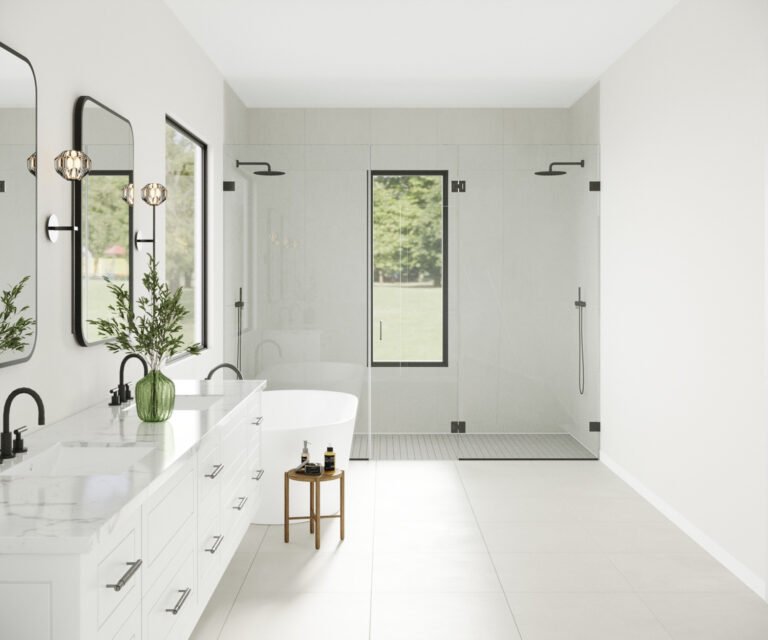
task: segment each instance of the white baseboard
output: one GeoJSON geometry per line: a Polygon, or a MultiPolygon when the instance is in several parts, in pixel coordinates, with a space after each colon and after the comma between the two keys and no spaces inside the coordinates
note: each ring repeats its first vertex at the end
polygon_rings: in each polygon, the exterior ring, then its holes
{"type": "Polygon", "coordinates": [[[684,516],[657,495],[651,491],[639,480],[601,450],[600,461],[629,485],[719,562],[747,586],[764,599],[768,599],[765,581],[724,549],[708,535],[692,523],[684,516]]]}

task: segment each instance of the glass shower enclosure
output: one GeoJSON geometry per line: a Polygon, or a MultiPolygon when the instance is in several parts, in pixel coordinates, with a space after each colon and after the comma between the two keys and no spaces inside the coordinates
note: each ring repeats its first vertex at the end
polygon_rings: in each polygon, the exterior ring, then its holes
{"type": "Polygon", "coordinates": [[[226,260],[225,359],[236,361],[236,299],[243,288],[242,365],[246,378],[267,378],[269,388],[311,388],[350,392],[360,399],[352,457],[375,459],[595,458],[599,450],[599,195],[599,149],[593,145],[232,145],[225,147],[225,177],[235,189],[224,194],[226,260]],[[285,176],[256,176],[246,167],[235,168],[236,160],[268,162],[285,176]],[[585,165],[564,166],[562,175],[535,175],[554,162],[581,162],[585,165]],[[579,370],[585,370],[580,391],[579,370]]]}

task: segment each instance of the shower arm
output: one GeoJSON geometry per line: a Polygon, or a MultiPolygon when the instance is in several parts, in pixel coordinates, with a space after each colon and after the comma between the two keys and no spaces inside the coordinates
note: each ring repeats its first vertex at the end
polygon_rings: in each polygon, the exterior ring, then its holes
{"type": "Polygon", "coordinates": [[[245,165],[250,166],[256,166],[254,165],[262,166],[266,166],[268,171],[272,171],[270,163],[264,162],[245,162],[236,160],[236,167],[245,166],[245,165]]]}
{"type": "Polygon", "coordinates": [[[550,163],[549,168],[550,173],[554,166],[577,166],[584,167],[584,160],[577,162],[556,162],[550,163]]]}

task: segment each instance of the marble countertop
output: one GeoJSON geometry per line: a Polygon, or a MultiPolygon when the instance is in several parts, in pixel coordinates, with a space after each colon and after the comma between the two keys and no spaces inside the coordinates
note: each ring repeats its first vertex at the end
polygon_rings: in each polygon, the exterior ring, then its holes
{"type": "Polygon", "coordinates": [[[176,381],[177,406],[168,422],[152,424],[140,421],[133,405],[123,409],[99,405],[37,430],[24,440],[29,451],[0,463],[0,554],[23,553],[47,553],[62,554],[87,552],[126,518],[133,515],[145,497],[161,484],[160,479],[194,454],[197,444],[237,407],[265,385],[265,381],[176,381]],[[148,452],[127,468],[116,473],[105,473],[106,456],[101,456],[100,467],[87,475],[54,475],[55,469],[42,475],[16,475],[27,465],[34,464],[36,456],[54,456],[56,446],[69,448],[96,448],[104,454],[106,447],[146,448],[148,452]]]}

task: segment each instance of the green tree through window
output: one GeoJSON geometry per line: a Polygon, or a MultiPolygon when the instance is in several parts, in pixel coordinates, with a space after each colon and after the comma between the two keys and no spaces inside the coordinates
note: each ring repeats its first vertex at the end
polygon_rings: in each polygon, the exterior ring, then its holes
{"type": "Polygon", "coordinates": [[[444,271],[447,172],[394,172],[374,171],[372,177],[372,349],[373,365],[447,365],[445,340],[446,334],[444,271]]]}

